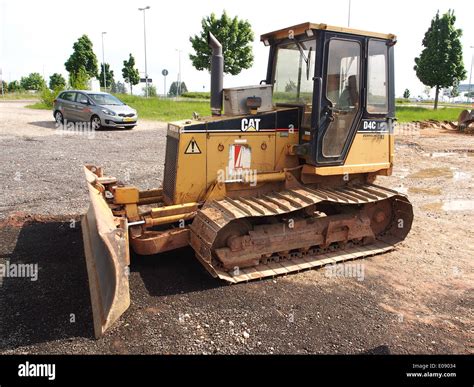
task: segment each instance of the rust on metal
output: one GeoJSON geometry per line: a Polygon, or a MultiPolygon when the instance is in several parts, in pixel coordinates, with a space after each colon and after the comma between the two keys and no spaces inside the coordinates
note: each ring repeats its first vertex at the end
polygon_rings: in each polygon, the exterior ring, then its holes
{"type": "Polygon", "coordinates": [[[100,338],[104,333],[120,316],[130,305],[129,283],[128,274],[129,257],[127,219],[119,220],[115,219],[101,192],[97,187],[101,171],[96,169],[97,175],[85,166],[84,170],[88,184],[90,203],[89,210],[82,220],[82,230],[92,306],[95,337],[100,338]]]}
{"type": "Polygon", "coordinates": [[[211,274],[232,283],[288,273],[320,266],[328,263],[329,257],[335,262],[382,253],[392,248],[406,237],[411,227],[413,216],[412,206],[404,195],[392,190],[372,184],[361,184],[334,188],[319,188],[315,186],[307,186],[268,193],[259,197],[229,198],[207,202],[197,214],[191,226],[190,243],[199,259],[211,274]],[[338,210],[338,214],[326,213],[322,210],[328,206],[338,210]],[[292,220],[291,227],[286,220],[292,220]]]}
{"type": "Polygon", "coordinates": [[[187,246],[189,243],[190,233],[189,228],[177,228],[164,231],[145,231],[138,236],[131,238],[131,244],[135,253],[142,255],[153,255],[162,252],[168,251],[187,246]]]}
{"type": "Polygon", "coordinates": [[[458,118],[458,126],[459,130],[464,131],[468,130],[473,125],[470,125],[474,123],[474,110],[469,111],[467,110],[463,110],[460,114],[458,118]]]}

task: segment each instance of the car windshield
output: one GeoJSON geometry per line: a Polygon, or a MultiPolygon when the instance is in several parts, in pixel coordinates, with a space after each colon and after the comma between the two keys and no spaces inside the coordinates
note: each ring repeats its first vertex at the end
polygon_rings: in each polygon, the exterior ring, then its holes
{"type": "Polygon", "coordinates": [[[99,105],[124,105],[124,103],[114,96],[109,94],[89,94],[89,96],[93,101],[99,105]]]}

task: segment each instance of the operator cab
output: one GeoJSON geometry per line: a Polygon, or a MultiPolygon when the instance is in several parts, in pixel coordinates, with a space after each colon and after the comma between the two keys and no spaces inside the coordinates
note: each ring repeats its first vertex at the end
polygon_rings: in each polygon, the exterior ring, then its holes
{"type": "Polygon", "coordinates": [[[266,46],[270,46],[270,55],[265,83],[273,86],[273,104],[277,107],[298,107],[300,111],[300,141],[296,151],[306,162],[318,166],[343,165],[352,142],[357,132],[378,133],[389,132],[394,118],[394,92],[393,47],[396,42],[396,36],[330,26],[323,24],[305,23],[263,35],[261,39],[266,46]]]}

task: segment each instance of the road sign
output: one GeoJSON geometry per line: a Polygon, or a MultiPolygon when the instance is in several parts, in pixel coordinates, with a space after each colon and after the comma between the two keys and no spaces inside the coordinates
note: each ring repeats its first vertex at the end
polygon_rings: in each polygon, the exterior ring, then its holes
{"type": "MultiPolygon", "coordinates": [[[[147,82],[146,78],[140,78],[140,82],[142,83],[146,83],[147,82]]],[[[148,83],[152,83],[152,78],[148,78],[148,83]]]]}
{"type": "Polygon", "coordinates": [[[163,94],[166,98],[167,93],[166,88],[166,76],[168,75],[168,71],[167,69],[163,69],[162,72],[163,77],[164,75],[164,92],[163,94]]]}

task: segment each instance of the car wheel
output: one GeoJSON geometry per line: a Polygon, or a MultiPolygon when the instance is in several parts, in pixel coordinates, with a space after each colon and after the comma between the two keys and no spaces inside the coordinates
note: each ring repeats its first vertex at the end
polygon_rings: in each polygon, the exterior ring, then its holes
{"type": "Polygon", "coordinates": [[[101,127],[101,121],[99,117],[95,115],[91,117],[91,124],[92,130],[99,130],[101,127]]]}
{"type": "Polygon", "coordinates": [[[54,115],[54,116],[56,123],[60,125],[63,124],[64,120],[63,114],[59,111],[56,111],[54,115]]]}
{"type": "Polygon", "coordinates": [[[126,129],[131,130],[136,127],[134,126],[129,126],[127,127],[126,128],[126,129]]]}

